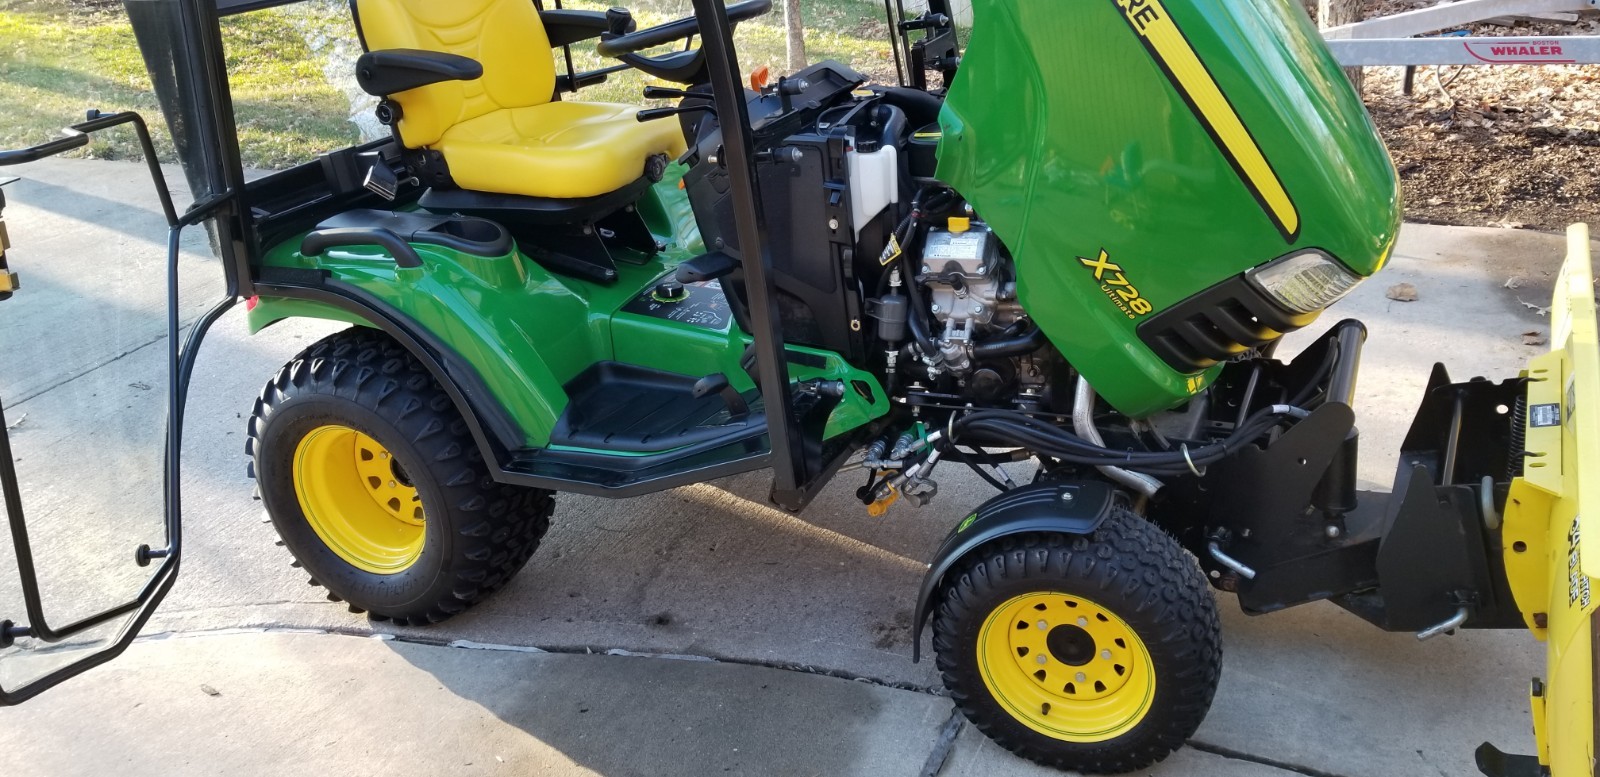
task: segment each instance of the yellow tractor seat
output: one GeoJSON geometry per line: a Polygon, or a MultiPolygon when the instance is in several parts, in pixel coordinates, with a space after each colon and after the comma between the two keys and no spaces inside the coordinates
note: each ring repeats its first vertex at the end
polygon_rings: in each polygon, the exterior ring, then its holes
{"type": "Polygon", "coordinates": [[[678,121],[637,122],[637,107],[616,104],[555,101],[555,65],[547,31],[533,2],[519,0],[352,0],[353,13],[365,47],[373,54],[392,54],[388,74],[358,73],[358,79],[428,72],[432,77],[390,80],[406,86],[381,95],[399,107],[394,133],[405,148],[438,152],[458,188],[489,193],[560,199],[587,198],[608,194],[642,178],[651,157],[680,155],[686,147],[678,121]],[[467,73],[460,63],[476,63],[482,71],[467,73]]]}
{"type": "Polygon", "coordinates": [[[540,105],[499,110],[453,125],[431,148],[442,154],[457,185],[470,190],[551,198],[580,198],[597,196],[622,188],[645,175],[645,159],[662,153],[677,157],[685,148],[681,127],[677,121],[636,122],[637,107],[605,103],[553,102],[540,105]]]}

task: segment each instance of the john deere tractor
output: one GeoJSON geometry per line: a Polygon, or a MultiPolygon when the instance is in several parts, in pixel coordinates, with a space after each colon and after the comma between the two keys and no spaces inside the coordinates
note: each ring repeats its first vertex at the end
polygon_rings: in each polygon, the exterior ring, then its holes
{"type": "MultiPolygon", "coordinates": [[[[1592,576],[1600,572],[1600,546],[1580,541],[1600,508],[1578,509],[1600,459],[1600,436],[1579,433],[1600,388],[1586,237],[1578,231],[1558,304],[1557,351],[1508,381],[1455,383],[1436,368],[1405,442],[1391,493],[1357,490],[1356,380],[1367,329],[1323,314],[1389,261],[1402,217],[1396,172],[1365,110],[1299,4],[1277,0],[976,0],[965,45],[947,0],[914,14],[886,3],[897,80],[883,85],[835,60],[776,77],[742,74],[731,29],[770,10],[770,0],[693,0],[694,16],[642,29],[625,8],[582,12],[529,0],[355,0],[349,5],[363,52],[353,71],[390,135],[248,181],[242,169],[218,19],[287,0],[126,0],[195,204],[167,215],[174,236],[203,223],[226,272],[225,300],[185,332],[169,321],[171,393],[165,452],[167,538],[136,553],[157,572],[137,596],[79,623],[51,627],[42,608],[8,448],[0,462],[29,608],[0,638],[27,647],[128,617],[100,653],[3,696],[15,703],[123,649],[177,575],[183,406],[199,346],[210,324],[241,300],[252,332],[295,317],[348,323],[287,362],[244,407],[250,473],[282,542],[329,597],[401,624],[437,624],[493,595],[535,554],[564,493],[623,499],[754,470],[772,471],[771,501],[799,513],[841,468],[866,470],[861,503],[871,515],[932,501],[945,470],[967,466],[998,490],[957,524],[932,559],[912,617],[959,709],[998,744],[1042,764],[1095,773],[1141,770],[1183,745],[1210,708],[1223,657],[1213,588],[1233,592],[1249,614],[1328,599],[1382,629],[1431,636],[1462,628],[1529,628],[1552,643],[1552,681],[1534,686],[1538,755],[1478,754],[1488,775],[1593,774],[1592,576]],[[573,99],[623,69],[650,77],[638,106],[573,99]],[[1325,333],[1291,360],[1274,356],[1283,336],[1319,324],[1325,333]],[[609,66],[574,71],[572,46],[593,47],[609,66]],[[1038,472],[1020,484],[1003,467],[1028,460],[1038,472]]],[[[93,115],[61,141],[0,155],[0,163],[25,162],[88,143],[87,133],[141,121],[131,114],[93,115]]]]}

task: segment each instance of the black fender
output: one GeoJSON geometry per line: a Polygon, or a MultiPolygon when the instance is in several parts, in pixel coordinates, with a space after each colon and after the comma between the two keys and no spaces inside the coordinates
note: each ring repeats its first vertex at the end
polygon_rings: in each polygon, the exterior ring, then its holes
{"type": "Polygon", "coordinates": [[[1073,535],[1088,535],[1094,532],[1113,511],[1118,493],[1111,485],[1101,481],[1066,481],[1031,485],[1006,492],[985,503],[956,526],[939,547],[921,584],[913,620],[913,661],[919,663],[921,636],[931,610],[933,597],[947,572],[963,557],[987,543],[1008,536],[1026,533],[1057,533],[1073,535]]]}

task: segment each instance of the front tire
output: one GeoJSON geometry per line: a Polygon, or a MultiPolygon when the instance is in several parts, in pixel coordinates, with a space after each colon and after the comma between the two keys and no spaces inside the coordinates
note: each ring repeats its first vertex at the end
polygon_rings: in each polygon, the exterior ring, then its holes
{"type": "Polygon", "coordinates": [[[414,626],[436,623],[458,614],[504,585],[529,560],[547,530],[554,503],[550,492],[495,483],[466,424],[446,392],[416,358],[383,332],[359,327],[324,338],[293,358],[265,387],[250,419],[248,453],[265,507],[284,544],[316,584],[328,588],[330,599],[347,601],[352,608],[414,626]]]}
{"type": "Polygon", "coordinates": [[[1220,628],[1211,591],[1198,562],[1167,534],[1129,511],[1117,510],[1090,537],[1042,533],[1008,536],[975,550],[945,576],[933,625],[937,666],[958,707],[977,728],[1014,754],[1048,766],[1087,773],[1114,774],[1140,770],[1167,757],[1192,735],[1208,712],[1221,672],[1220,628]]]}

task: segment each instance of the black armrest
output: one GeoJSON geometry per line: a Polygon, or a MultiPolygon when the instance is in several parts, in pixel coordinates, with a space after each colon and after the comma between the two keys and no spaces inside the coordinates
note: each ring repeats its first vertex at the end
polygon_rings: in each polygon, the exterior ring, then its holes
{"type": "Polygon", "coordinates": [[[465,81],[476,80],[483,75],[482,65],[471,58],[446,53],[411,49],[390,49],[366,53],[358,59],[356,70],[358,84],[369,94],[382,97],[428,85],[454,80],[465,81]]]}
{"type": "MultiPolygon", "coordinates": [[[[540,16],[552,47],[558,47],[586,40],[597,38],[603,33],[610,31],[610,23],[606,12],[563,9],[541,11],[540,16]]],[[[626,31],[631,32],[636,28],[636,24],[629,20],[626,31]]]]}

